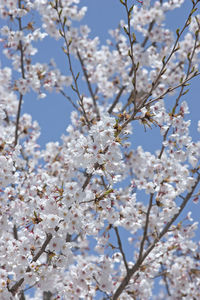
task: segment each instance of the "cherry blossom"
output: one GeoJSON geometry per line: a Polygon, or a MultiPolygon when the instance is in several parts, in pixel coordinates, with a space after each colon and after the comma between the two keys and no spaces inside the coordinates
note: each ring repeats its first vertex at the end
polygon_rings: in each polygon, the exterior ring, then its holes
{"type": "Polygon", "coordinates": [[[200,121],[194,124],[190,106],[189,84],[199,76],[199,0],[192,0],[186,17],[174,33],[168,27],[168,15],[183,4],[184,0],[135,1],[133,6],[126,0],[119,0],[125,17],[119,21],[119,26],[108,30],[110,37],[104,46],[99,37],[91,37],[92,29],[85,24],[87,7],[78,0],[32,0],[0,0],[0,11],[2,24],[0,41],[6,63],[0,65],[0,256],[0,299],[188,299],[200,299],[200,244],[198,240],[198,220],[190,208],[193,202],[198,206],[199,186],[200,141],[194,138],[193,125],[197,125],[198,135],[200,130],[200,121]],[[72,106],[66,130],[58,141],[49,141],[43,149],[38,142],[42,129],[36,119],[22,110],[24,101],[34,94],[39,101],[48,101],[49,93],[61,94],[72,106]],[[44,45],[50,37],[63,54],[63,68],[57,65],[56,56],[49,61],[38,57],[39,42],[44,45]],[[160,143],[156,150],[136,142],[138,125],[147,135],[154,131],[160,143]]]}

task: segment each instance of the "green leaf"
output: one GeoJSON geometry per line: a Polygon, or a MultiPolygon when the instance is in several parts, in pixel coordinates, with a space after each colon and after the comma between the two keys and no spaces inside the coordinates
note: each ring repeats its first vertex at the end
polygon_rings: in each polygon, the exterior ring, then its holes
{"type": "Polygon", "coordinates": [[[184,95],[188,93],[189,89],[188,89],[181,95],[184,95]]]}
{"type": "Polygon", "coordinates": [[[132,60],[132,56],[130,48],[128,51],[128,55],[132,60]]]}
{"type": "Polygon", "coordinates": [[[104,192],[104,196],[105,196],[113,192],[115,190],[112,189],[110,189],[104,192]]]}
{"type": "Polygon", "coordinates": [[[165,60],[166,56],[165,55],[162,59],[162,63],[165,64],[165,60]]]}
{"type": "Polygon", "coordinates": [[[65,15],[63,23],[64,27],[65,26],[67,19],[65,15]]]}
{"type": "Polygon", "coordinates": [[[61,30],[60,28],[59,31],[59,32],[62,37],[64,36],[62,31],[61,30]]]}
{"type": "Polygon", "coordinates": [[[180,31],[179,27],[176,31],[177,36],[179,37],[180,35],[180,31]]]}
{"type": "Polygon", "coordinates": [[[123,28],[126,34],[129,35],[129,33],[126,27],[124,26],[123,28]]]}
{"type": "Polygon", "coordinates": [[[161,73],[162,76],[166,71],[167,69],[165,67],[161,73]]]}
{"type": "Polygon", "coordinates": [[[72,42],[72,38],[71,38],[68,43],[68,48],[70,46],[72,42]]]}
{"type": "Polygon", "coordinates": [[[72,87],[73,91],[77,92],[76,88],[72,85],[71,84],[71,89],[72,87]]]}
{"type": "Polygon", "coordinates": [[[176,111],[176,106],[174,106],[172,110],[172,114],[171,112],[172,116],[174,116],[176,111]]]}
{"type": "Polygon", "coordinates": [[[190,74],[194,72],[195,70],[195,66],[193,66],[190,72],[190,74]]]}
{"type": "Polygon", "coordinates": [[[61,17],[61,16],[63,9],[62,9],[58,12],[58,16],[61,17]]]}
{"type": "Polygon", "coordinates": [[[129,10],[128,13],[128,17],[130,20],[131,14],[131,13],[133,10],[134,5],[132,5],[129,10]]]}
{"type": "Polygon", "coordinates": [[[190,51],[187,55],[187,58],[190,62],[191,59],[190,57],[191,55],[190,51]]]}
{"type": "Polygon", "coordinates": [[[133,40],[131,41],[134,42],[136,41],[136,38],[135,33],[132,33],[133,40]]]}
{"type": "Polygon", "coordinates": [[[195,11],[196,13],[197,8],[193,8],[195,9],[192,9],[191,13],[192,15],[195,11]]]}

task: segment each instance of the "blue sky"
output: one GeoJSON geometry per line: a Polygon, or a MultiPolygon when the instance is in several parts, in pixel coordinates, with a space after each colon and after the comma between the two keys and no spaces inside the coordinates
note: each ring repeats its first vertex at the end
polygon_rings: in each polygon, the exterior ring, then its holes
{"type": "MultiPolygon", "coordinates": [[[[72,107],[62,95],[55,93],[47,94],[46,98],[38,100],[36,94],[32,92],[25,97],[22,109],[22,112],[26,112],[31,114],[34,120],[38,121],[41,128],[41,135],[38,141],[42,148],[44,148],[45,144],[50,141],[57,141],[65,130],[67,125],[69,124],[70,118],[69,118],[72,107]]],[[[113,29],[117,27],[121,19],[126,19],[125,11],[119,0],[81,0],[81,6],[87,6],[88,8],[85,16],[81,22],[81,24],[87,24],[91,29],[91,37],[99,36],[101,44],[106,44],[106,40],[110,37],[108,33],[108,29],[113,29]]],[[[38,49],[38,53],[33,58],[34,62],[48,63],[52,57],[53,58],[64,75],[69,75],[67,60],[61,49],[62,43],[61,41],[58,42],[48,36],[42,42],[35,44],[38,49]]],[[[199,116],[199,112],[200,102],[198,95],[198,86],[199,78],[195,78],[192,82],[190,87],[190,91],[185,98],[188,102],[192,117],[192,134],[195,140],[197,137],[197,133],[196,129],[199,116]]],[[[177,28],[183,25],[191,7],[191,1],[185,0],[185,2],[180,9],[176,9],[168,13],[166,21],[167,27],[171,29],[175,32],[177,28]]],[[[160,146],[156,142],[156,139],[151,146],[149,142],[153,140],[156,129],[145,133],[142,127],[138,125],[135,133],[137,136],[133,139],[139,144],[143,144],[150,150],[154,150],[160,146]]],[[[8,64],[8,62],[3,55],[0,59],[2,68],[8,64]]],[[[70,87],[65,91],[75,100],[76,96],[70,87]]],[[[74,61],[74,67],[77,72],[80,70],[79,65],[74,61]]],[[[141,5],[135,0],[130,0],[129,3],[133,3],[136,5],[141,5]]],[[[79,79],[80,90],[84,87],[79,79]]],[[[6,24],[0,20],[0,25],[6,24]]],[[[2,51],[2,46],[0,43],[0,51],[2,51]]],[[[35,24],[35,28],[40,25],[35,24]]]]}
{"type": "MultiPolygon", "coordinates": [[[[65,130],[67,125],[70,120],[69,117],[72,107],[63,96],[56,93],[49,94],[45,99],[38,100],[36,94],[32,93],[27,97],[24,98],[23,111],[31,114],[39,123],[42,129],[41,136],[38,143],[44,148],[45,143],[52,140],[57,140],[65,130]]],[[[82,0],[80,4],[89,8],[81,23],[86,24],[91,28],[91,37],[99,36],[101,44],[105,44],[107,39],[109,38],[108,30],[116,28],[118,26],[120,19],[125,18],[124,10],[119,0],[82,0]]],[[[69,74],[67,60],[61,49],[62,42],[57,42],[51,38],[45,38],[43,42],[39,44],[39,52],[34,58],[35,62],[39,59],[40,62],[48,62],[53,57],[57,64],[61,68],[62,72],[67,75],[69,74]]],[[[189,12],[191,5],[191,1],[186,0],[181,9],[177,9],[169,13],[166,21],[167,27],[175,31],[179,27],[184,24],[185,19],[189,12]]],[[[198,111],[195,106],[199,105],[200,99],[198,102],[198,79],[195,79],[191,85],[190,92],[185,99],[188,100],[191,112],[193,116],[194,126],[196,129],[198,117],[198,111]]],[[[144,131],[140,126],[137,130],[138,134],[137,141],[145,145],[151,149],[153,145],[155,151],[156,143],[154,142],[152,146],[149,143],[154,136],[154,130],[146,133],[144,131]]],[[[66,90],[73,99],[77,99],[70,87],[66,90]]],[[[74,64],[75,70],[79,71],[79,67],[76,62],[74,64]]],[[[194,138],[197,133],[195,129],[193,130],[194,138]]],[[[141,5],[135,1],[128,1],[131,2],[135,2],[136,5],[141,5]]],[[[81,91],[81,80],[79,82],[81,91]]]]}

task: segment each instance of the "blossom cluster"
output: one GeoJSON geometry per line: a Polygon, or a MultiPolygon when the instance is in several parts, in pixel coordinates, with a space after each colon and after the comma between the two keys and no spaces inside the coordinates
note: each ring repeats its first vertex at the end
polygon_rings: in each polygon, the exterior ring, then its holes
{"type": "MultiPolygon", "coordinates": [[[[87,8],[80,5],[79,0],[32,0],[0,0],[0,15],[4,23],[1,30],[1,41],[8,66],[0,68],[0,284],[0,299],[132,299],[200,299],[200,244],[195,235],[199,225],[187,210],[188,203],[198,203],[199,192],[200,140],[195,141],[190,130],[191,121],[186,118],[190,114],[188,105],[185,99],[187,84],[198,75],[200,16],[196,11],[200,0],[192,0],[190,12],[183,28],[173,33],[164,24],[168,12],[181,6],[185,0],[147,1],[137,1],[137,5],[128,8],[128,0],[120,0],[122,9],[127,12],[127,19],[121,20],[118,28],[110,30],[110,39],[102,46],[98,37],[90,38],[90,27],[79,23],[85,15],[87,8]],[[48,97],[49,92],[61,93],[75,108],[70,114],[70,121],[59,142],[48,142],[42,150],[38,141],[41,131],[39,124],[27,113],[22,111],[23,101],[33,92],[40,98],[48,97]],[[63,57],[68,63],[68,71],[59,69],[53,59],[48,62],[37,61],[37,41],[44,43],[50,37],[62,43],[63,57]],[[159,130],[160,148],[155,153],[141,145],[132,146],[137,126],[142,126],[148,135],[149,130],[159,130]],[[77,75],[74,70],[75,59],[80,62],[80,71],[77,75]],[[88,88],[86,96],[82,91],[81,77],[88,88]],[[158,292],[157,277],[161,287],[158,292]]],[[[200,120],[196,129],[200,131],[200,120]]]]}

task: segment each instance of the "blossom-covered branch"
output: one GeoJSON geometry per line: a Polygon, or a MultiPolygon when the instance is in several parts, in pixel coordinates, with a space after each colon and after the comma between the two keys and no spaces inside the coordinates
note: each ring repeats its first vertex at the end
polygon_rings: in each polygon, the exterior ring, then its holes
{"type": "MultiPolygon", "coordinates": [[[[200,143],[199,139],[200,121],[196,120],[195,112],[199,110],[198,99],[190,93],[199,76],[200,28],[199,0],[136,1],[121,0],[112,2],[121,9],[120,13],[125,19],[117,22],[120,26],[109,31],[109,37],[104,45],[100,38],[93,35],[94,29],[87,26],[87,9],[91,9],[89,1],[86,8],[77,0],[12,0],[0,2],[0,15],[2,24],[0,41],[4,57],[0,70],[0,274],[0,299],[38,300],[65,299],[125,299],[200,299],[200,251],[198,235],[194,233],[199,230],[196,212],[198,206],[200,179],[200,143]],[[41,147],[39,137],[43,130],[35,119],[36,113],[31,114],[28,105],[38,99],[37,106],[46,103],[47,108],[50,93],[54,94],[55,110],[63,103],[57,100],[58,95],[68,101],[67,122],[66,129],[56,141],[50,141],[41,147]],[[184,12],[183,2],[187,8],[186,17],[179,20],[180,27],[174,32],[168,28],[170,12],[184,12]],[[53,43],[54,58],[49,58],[53,43]]],[[[105,5],[104,12],[109,11],[110,2],[101,0],[99,5],[105,5]]],[[[48,131],[56,128],[57,119],[53,117],[48,131]]],[[[48,111],[41,112],[44,121],[48,111]]],[[[110,10],[110,18],[116,16],[110,10]]]]}

